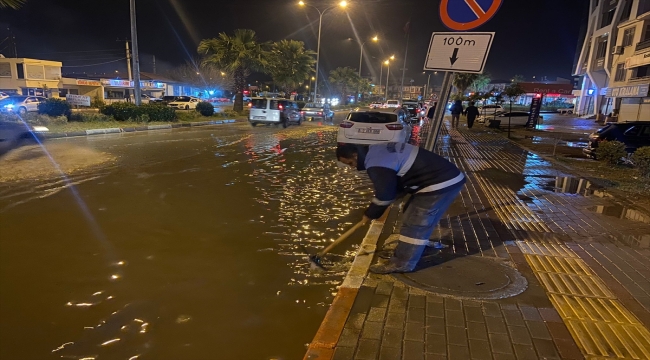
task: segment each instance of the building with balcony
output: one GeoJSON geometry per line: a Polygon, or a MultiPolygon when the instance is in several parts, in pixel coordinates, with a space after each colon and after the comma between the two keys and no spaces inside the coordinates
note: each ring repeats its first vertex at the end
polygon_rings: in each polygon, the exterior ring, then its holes
{"type": "Polygon", "coordinates": [[[587,31],[574,74],[583,77],[578,112],[585,115],[608,114],[612,112],[619,112],[619,121],[650,119],[650,99],[647,94],[650,87],[650,0],[590,0],[590,10],[587,31]]]}
{"type": "Polygon", "coordinates": [[[62,77],[61,73],[62,63],[55,61],[21,58],[0,58],[0,91],[6,92],[10,94],[28,95],[35,96],[58,96],[58,90],[60,86],[62,77]]]}

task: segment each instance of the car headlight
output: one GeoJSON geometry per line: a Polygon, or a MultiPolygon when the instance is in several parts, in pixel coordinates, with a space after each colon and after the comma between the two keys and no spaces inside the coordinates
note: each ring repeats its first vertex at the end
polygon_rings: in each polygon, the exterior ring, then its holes
{"type": "Polygon", "coordinates": [[[8,105],[4,105],[4,108],[10,109],[14,107],[14,104],[6,104],[8,105]]]}
{"type": "Polygon", "coordinates": [[[34,126],[33,129],[34,132],[47,132],[50,130],[46,127],[42,126],[34,126]]]}

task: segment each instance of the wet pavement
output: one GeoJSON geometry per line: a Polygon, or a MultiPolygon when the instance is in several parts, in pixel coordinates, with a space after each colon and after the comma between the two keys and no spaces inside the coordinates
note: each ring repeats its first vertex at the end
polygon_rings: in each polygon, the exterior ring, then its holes
{"type": "Polygon", "coordinates": [[[334,161],[335,127],[310,123],[286,129],[270,127],[252,128],[244,122],[227,126],[52,140],[45,144],[51,158],[36,146],[21,148],[0,161],[0,281],[2,288],[0,295],[0,359],[300,359],[319,325],[345,272],[345,263],[364,234],[362,230],[338,251],[342,265],[326,273],[311,273],[307,267],[306,253],[314,253],[357,221],[370,196],[369,184],[363,176],[338,169],[334,161]]]}
{"type": "MultiPolygon", "coordinates": [[[[488,131],[451,130],[448,123],[443,129],[437,150],[466,173],[468,180],[459,197],[443,218],[431,239],[447,246],[438,254],[429,248],[414,274],[390,276],[369,274],[360,288],[334,352],[334,359],[602,359],[610,358],[650,359],[650,226],[647,216],[630,205],[620,203],[604,188],[596,186],[587,180],[573,177],[542,158],[519,147],[502,136],[488,131]],[[479,259],[496,262],[516,271],[527,280],[527,287],[521,291],[499,294],[498,290],[508,285],[508,279],[492,267],[477,264],[479,259]],[[477,267],[493,274],[487,278],[477,267]],[[436,275],[445,279],[430,279],[436,275]]],[[[380,245],[394,237],[401,225],[396,205],[380,239],[380,245]]],[[[417,130],[418,138],[426,138],[426,128],[417,130]]]]}

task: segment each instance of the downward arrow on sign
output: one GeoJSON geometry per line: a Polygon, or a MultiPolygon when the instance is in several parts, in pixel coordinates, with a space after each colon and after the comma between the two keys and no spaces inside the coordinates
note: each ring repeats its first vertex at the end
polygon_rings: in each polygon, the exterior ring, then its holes
{"type": "Polygon", "coordinates": [[[453,54],[451,58],[450,56],[450,60],[452,67],[458,59],[458,54],[459,48],[455,48],[453,52],[453,54]]]}

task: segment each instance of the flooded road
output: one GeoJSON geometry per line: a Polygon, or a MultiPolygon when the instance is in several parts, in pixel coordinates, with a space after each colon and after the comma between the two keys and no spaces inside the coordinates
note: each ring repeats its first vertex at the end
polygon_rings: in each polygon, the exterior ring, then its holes
{"type": "Polygon", "coordinates": [[[372,193],[367,179],[354,173],[346,173],[334,164],[335,127],[311,124],[283,129],[238,124],[218,127],[56,140],[47,143],[51,158],[35,147],[21,148],[8,159],[0,159],[0,280],[2,287],[0,294],[0,359],[301,359],[319,325],[346,270],[345,263],[364,234],[361,230],[342,248],[336,269],[326,273],[310,273],[305,254],[316,252],[358,220],[372,193]],[[56,176],[60,170],[68,176],[56,176]]]}

